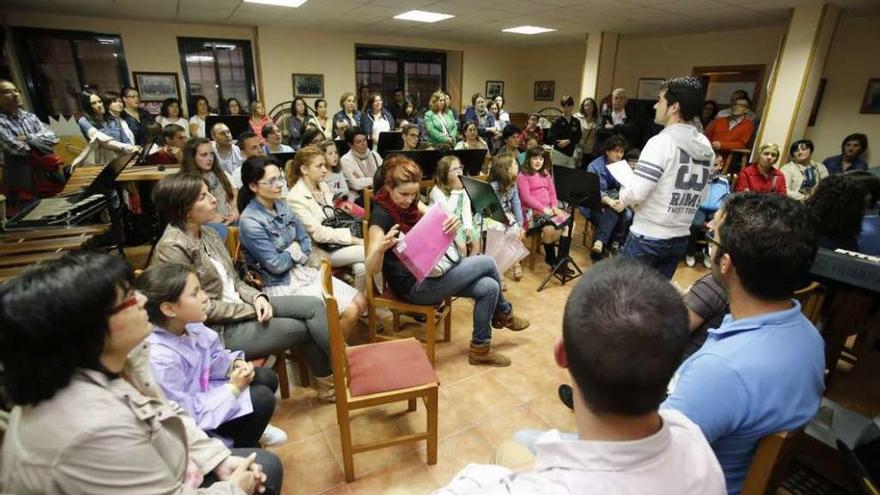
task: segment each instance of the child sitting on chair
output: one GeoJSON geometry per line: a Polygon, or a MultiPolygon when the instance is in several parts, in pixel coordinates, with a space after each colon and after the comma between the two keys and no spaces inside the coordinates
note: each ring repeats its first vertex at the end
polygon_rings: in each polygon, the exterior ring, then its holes
{"type": "Polygon", "coordinates": [[[470,200],[463,187],[460,177],[463,173],[463,167],[457,156],[449,155],[442,158],[438,163],[434,179],[435,184],[430,193],[431,203],[439,203],[451,214],[459,218],[461,224],[456,233],[455,241],[460,253],[464,256],[468,255],[467,247],[470,246],[470,255],[480,254],[481,235],[477,225],[475,229],[475,223],[479,223],[479,217],[475,217],[472,212],[470,200]]]}
{"type": "Polygon", "coordinates": [[[545,252],[545,261],[552,269],[557,262],[556,242],[561,238],[561,231],[568,222],[556,223],[553,218],[565,214],[558,206],[559,202],[556,193],[554,182],[544,158],[544,150],[539,147],[528,148],[526,155],[526,159],[516,181],[520,199],[523,209],[523,214],[527,227],[527,233],[532,234],[540,231],[545,252]]]}
{"type": "MultiPolygon", "coordinates": [[[[504,229],[512,229],[518,233],[520,241],[524,240],[525,233],[522,207],[517,186],[517,176],[519,168],[513,154],[501,152],[494,157],[489,173],[488,180],[496,193],[510,224],[506,227],[491,219],[486,219],[487,228],[503,230],[504,229]]],[[[512,266],[513,278],[516,281],[522,280],[523,275],[521,263],[517,262],[512,266]]]]}

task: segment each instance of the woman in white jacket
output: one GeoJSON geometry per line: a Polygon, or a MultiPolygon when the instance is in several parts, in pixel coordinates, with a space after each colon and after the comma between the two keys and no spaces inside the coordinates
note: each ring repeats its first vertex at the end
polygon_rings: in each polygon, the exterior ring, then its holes
{"type": "Polygon", "coordinates": [[[288,203],[313,242],[313,246],[328,258],[334,268],[345,267],[350,269],[354,278],[354,287],[363,292],[365,288],[366,274],[364,259],[363,239],[355,236],[346,228],[333,228],[322,224],[334,207],[333,194],[324,179],[328,172],[323,152],[317,146],[307,146],[300,149],[293,160],[289,162],[286,172],[288,182],[293,184],[287,196],[288,203]],[[342,246],[331,250],[326,248],[329,243],[342,246]]]}

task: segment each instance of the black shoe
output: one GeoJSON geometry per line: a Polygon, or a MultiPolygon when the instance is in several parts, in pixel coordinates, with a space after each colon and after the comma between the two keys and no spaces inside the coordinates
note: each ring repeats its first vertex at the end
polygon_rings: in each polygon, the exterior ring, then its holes
{"type": "Polygon", "coordinates": [[[545,261],[552,269],[555,265],[557,261],[557,257],[556,248],[555,244],[549,243],[551,244],[545,243],[543,245],[545,253],[545,261]]]}
{"type": "Polygon", "coordinates": [[[567,384],[561,384],[558,389],[558,395],[562,403],[570,409],[573,410],[573,391],[571,386],[567,384]]]}

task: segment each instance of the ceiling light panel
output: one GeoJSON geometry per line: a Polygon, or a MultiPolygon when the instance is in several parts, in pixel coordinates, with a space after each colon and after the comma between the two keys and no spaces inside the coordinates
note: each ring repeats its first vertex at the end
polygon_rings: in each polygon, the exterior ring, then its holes
{"type": "Polygon", "coordinates": [[[525,25],[511,28],[502,29],[503,32],[506,32],[519,34],[532,35],[539,34],[556,31],[556,29],[540,27],[536,26],[525,25]]]}
{"type": "Polygon", "coordinates": [[[249,3],[279,6],[296,8],[299,7],[308,0],[244,0],[245,3],[249,3]]]}
{"type": "Polygon", "coordinates": [[[455,16],[454,15],[417,10],[410,10],[412,11],[405,12],[394,17],[395,19],[429,23],[433,23],[449,19],[455,16]]]}

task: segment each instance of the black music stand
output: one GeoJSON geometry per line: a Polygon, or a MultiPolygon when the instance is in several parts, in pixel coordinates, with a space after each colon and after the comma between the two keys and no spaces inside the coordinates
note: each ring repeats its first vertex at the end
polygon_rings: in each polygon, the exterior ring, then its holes
{"type": "Polygon", "coordinates": [[[488,150],[455,150],[451,153],[460,159],[458,160],[462,163],[465,174],[469,176],[478,176],[482,174],[482,172],[488,150]]]}
{"type": "Polygon", "coordinates": [[[296,152],[279,152],[277,153],[270,153],[269,156],[277,161],[280,165],[283,171],[287,162],[295,158],[296,152]]]}
{"type": "Polygon", "coordinates": [[[392,150],[401,150],[404,145],[403,137],[401,131],[394,131],[390,132],[380,132],[377,145],[377,152],[383,160],[392,150]]]}
{"type": "Polygon", "coordinates": [[[424,180],[433,179],[435,173],[440,159],[445,155],[441,150],[414,150],[412,151],[395,151],[392,153],[404,156],[417,163],[422,170],[422,176],[424,180]]]}
{"type": "Polygon", "coordinates": [[[597,208],[601,206],[601,200],[598,175],[579,169],[575,169],[559,166],[553,166],[553,177],[558,199],[566,203],[565,209],[570,216],[567,222],[568,230],[567,235],[560,239],[560,248],[559,257],[556,264],[537,289],[538,292],[542,291],[551,278],[556,277],[563,285],[584,273],[570,256],[570,249],[574,226],[574,212],[575,206],[585,206],[591,208],[597,208]],[[575,270],[567,269],[570,264],[575,270]]]}
{"type": "Polygon", "coordinates": [[[334,142],[336,146],[338,155],[340,158],[346,154],[350,149],[349,144],[343,139],[335,139],[334,142]]]}
{"type": "Polygon", "coordinates": [[[506,226],[510,225],[509,219],[505,213],[497,194],[494,189],[489,183],[470,177],[464,176],[460,176],[463,187],[470,200],[473,213],[479,213],[484,218],[490,218],[506,226]]]}
{"type": "Polygon", "coordinates": [[[211,139],[213,126],[219,123],[224,123],[229,129],[234,140],[237,140],[241,134],[249,130],[250,130],[249,117],[248,115],[208,115],[205,120],[206,121],[205,128],[206,137],[211,139]]]}

